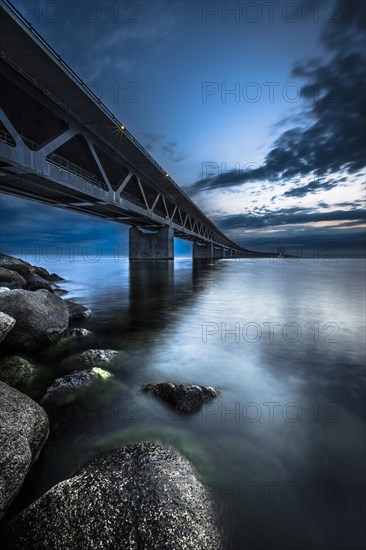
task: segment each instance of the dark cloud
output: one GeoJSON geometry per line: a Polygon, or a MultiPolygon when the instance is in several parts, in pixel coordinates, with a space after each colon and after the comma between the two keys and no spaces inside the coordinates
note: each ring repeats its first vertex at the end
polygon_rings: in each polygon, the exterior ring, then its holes
{"type": "Polygon", "coordinates": [[[339,182],[330,183],[324,178],[333,173],[356,174],[365,167],[365,148],[366,104],[364,100],[366,88],[366,59],[365,52],[361,38],[365,39],[365,25],[362,19],[365,13],[365,0],[338,0],[337,16],[334,21],[326,24],[321,37],[327,49],[323,59],[314,59],[299,63],[293,67],[292,76],[303,79],[302,96],[305,102],[302,123],[282,133],[276,140],[265,158],[262,166],[238,172],[237,170],[201,179],[192,185],[191,190],[197,192],[206,189],[215,189],[258,181],[275,181],[281,183],[315,174],[317,182],[289,190],[288,196],[303,196],[321,189],[327,189],[336,186],[339,182]]]}
{"type": "Polygon", "coordinates": [[[257,234],[253,233],[249,236],[237,235],[237,240],[241,245],[253,250],[264,252],[269,251],[276,252],[278,245],[283,246],[287,253],[299,257],[306,257],[313,258],[317,263],[323,258],[330,260],[338,260],[343,257],[364,257],[365,253],[366,237],[365,229],[334,229],[330,235],[328,231],[321,231],[308,228],[295,233],[293,231],[273,234],[257,234]]]}
{"type": "Polygon", "coordinates": [[[282,196],[291,197],[302,197],[310,193],[312,194],[321,191],[326,191],[331,189],[337,186],[340,180],[331,180],[326,182],[322,179],[318,179],[320,180],[310,182],[310,183],[292,188],[285,192],[282,196]]]}
{"type": "Polygon", "coordinates": [[[241,214],[228,216],[224,216],[215,220],[222,230],[245,229],[279,228],[285,226],[321,222],[358,221],[366,223],[365,215],[365,211],[361,209],[328,211],[324,212],[317,212],[309,208],[291,207],[275,211],[271,211],[267,209],[259,210],[249,214],[241,214]]]}

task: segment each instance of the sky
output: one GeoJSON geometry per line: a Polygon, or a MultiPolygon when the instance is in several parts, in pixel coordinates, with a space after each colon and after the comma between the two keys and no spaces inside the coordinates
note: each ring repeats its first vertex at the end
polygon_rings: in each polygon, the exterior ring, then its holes
{"type": "MultiPolygon", "coordinates": [[[[259,250],[271,250],[279,244],[307,253],[361,256],[365,249],[365,58],[365,2],[361,0],[327,0],[216,2],[161,0],[131,2],[102,0],[12,0],[19,10],[175,180],[222,230],[242,246],[259,250]]],[[[1,240],[6,246],[47,246],[51,243],[77,243],[76,250],[94,243],[104,251],[127,250],[128,227],[3,195],[0,204],[1,219],[1,240]]],[[[188,254],[189,246],[180,240],[176,246],[176,254],[188,254]]]]}

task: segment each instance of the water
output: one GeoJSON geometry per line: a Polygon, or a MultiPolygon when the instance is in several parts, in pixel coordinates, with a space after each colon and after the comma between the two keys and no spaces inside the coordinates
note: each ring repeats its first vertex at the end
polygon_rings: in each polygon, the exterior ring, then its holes
{"type": "Polygon", "coordinates": [[[364,396],[365,370],[364,263],[360,260],[319,261],[305,260],[215,261],[192,266],[191,260],[178,259],[173,263],[130,264],[106,258],[94,264],[79,259],[43,265],[65,277],[68,294],[93,309],[92,318],[79,324],[94,332],[91,340],[57,345],[38,353],[36,359],[42,367],[40,379],[29,394],[38,399],[55,377],[66,372],[60,361],[65,356],[90,347],[121,349],[114,381],[104,383],[90,393],[50,412],[51,432],[49,440],[12,509],[16,513],[57,482],[68,477],[98,452],[132,441],[157,440],[174,445],[191,460],[202,480],[211,487],[217,501],[228,549],[357,550],[365,547],[362,525],[365,491],[364,396]],[[193,416],[183,418],[139,390],[142,383],[166,380],[215,386],[222,391],[220,397],[193,416]]]}

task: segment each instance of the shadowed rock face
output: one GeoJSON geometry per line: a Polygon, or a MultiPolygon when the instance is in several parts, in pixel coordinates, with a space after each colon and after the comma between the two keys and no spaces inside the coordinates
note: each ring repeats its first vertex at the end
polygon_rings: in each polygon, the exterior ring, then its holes
{"type": "Polygon", "coordinates": [[[166,403],[172,407],[177,411],[184,414],[192,414],[198,412],[204,403],[208,402],[215,398],[219,393],[215,388],[195,385],[188,385],[176,384],[169,382],[164,383],[154,383],[146,384],[141,388],[144,392],[152,394],[160,400],[166,403]]]}
{"type": "Polygon", "coordinates": [[[20,259],[9,256],[5,254],[0,254],[0,266],[9,270],[15,271],[23,276],[28,273],[29,273],[33,270],[33,266],[29,263],[20,259]]]}
{"type": "Polygon", "coordinates": [[[30,273],[25,276],[26,284],[26,289],[29,290],[35,291],[36,290],[45,289],[51,291],[49,292],[53,292],[56,287],[53,283],[51,283],[39,275],[35,273],[30,273]]]}
{"type": "Polygon", "coordinates": [[[12,330],[16,323],[15,319],[11,316],[1,311],[0,312],[0,342],[2,342],[10,331],[12,330]]]}
{"type": "Polygon", "coordinates": [[[20,386],[29,382],[33,379],[36,372],[35,366],[28,360],[19,356],[13,355],[4,358],[0,360],[0,380],[14,387],[20,386]]]}
{"type": "Polygon", "coordinates": [[[71,478],[58,484],[30,506],[11,522],[9,530],[9,548],[20,550],[33,548],[39,550],[97,550],[162,550],[220,550],[222,546],[209,493],[196,477],[195,473],[189,462],[172,448],[153,443],[142,443],[124,446],[98,457],[71,478]]]}
{"type": "Polygon", "coordinates": [[[48,419],[44,410],[30,398],[4,383],[0,382],[0,511],[0,519],[4,513],[6,509],[18,492],[31,465],[36,458],[48,434],[48,419]]]}
{"type": "Polygon", "coordinates": [[[30,350],[50,343],[56,340],[64,334],[68,327],[69,318],[68,309],[64,301],[46,290],[31,291],[23,290],[5,290],[1,292],[1,309],[16,320],[16,324],[4,342],[3,346],[10,349],[23,350],[30,350]]]}
{"type": "Polygon", "coordinates": [[[0,286],[7,286],[7,284],[13,285],[18,288],[22,288],[26,285],[26,281],[24,277],[17,272],[3,267],[0,267],[0,286]]]}

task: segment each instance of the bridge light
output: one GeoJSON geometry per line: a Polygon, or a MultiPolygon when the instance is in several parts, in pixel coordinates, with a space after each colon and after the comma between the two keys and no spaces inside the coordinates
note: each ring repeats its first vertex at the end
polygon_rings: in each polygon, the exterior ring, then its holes
{"type": "Polygon", "coordinates": [[[123,125],[121,125],[120,128],[121,131],[125,130],[125,126],[123,125]]]}
{"type": "Polygon", "coordinates": [[[169,177],[169,174],[167,173],[166,172],[165,177],[169,177]]]}

